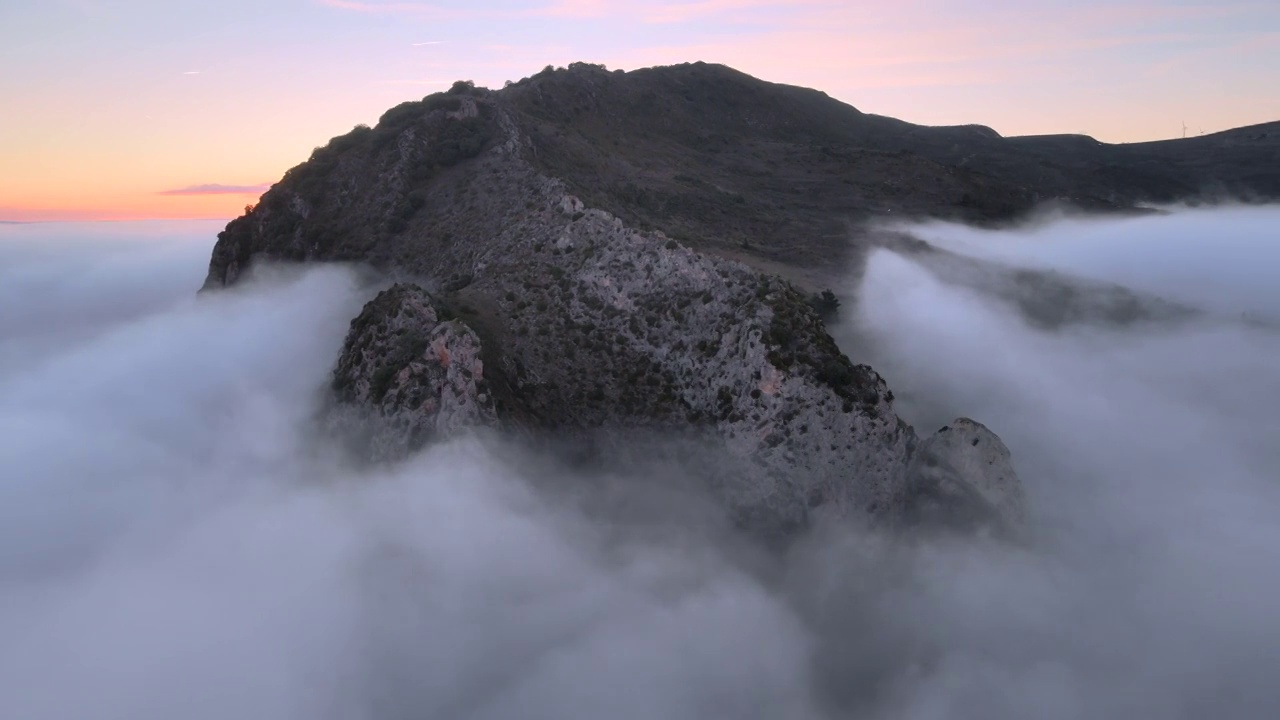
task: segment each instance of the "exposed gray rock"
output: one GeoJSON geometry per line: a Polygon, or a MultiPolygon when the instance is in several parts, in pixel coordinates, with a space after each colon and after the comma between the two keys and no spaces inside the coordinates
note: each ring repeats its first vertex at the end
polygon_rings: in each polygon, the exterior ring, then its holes
{"type": "MultiPolygon", "coordinates": [[[[692,252],[660,234],[639,232],[561,192],[552,198],[553,213],[514,225],[527,232],[513,238],[511,252],[489,258],[457,296],[492,306],[488,312],[472,309],[475,319],[504,339],[493,355],[511,386],[510,404],[497,411],[505,419],[519,419],[526,428],[584,437],[603,447],[625,444],[636,430],[675,435],[703,447],[704,475],[738,522],[761,534],[782,535],[809,522],[813,512],[893,518],[900,514],[911,430],[895,416],[885,382],[867,366],[855,366],[840,352],[802,295],[789,285],[736,263],[692,252]]],[[[382,460],[414,450],[427,422],[415,404],[406,412],[400,398],[418,399],[413,383],[440,384],[435,375],[402,369],[437,324],[439,313],[421,291],[400,284],[368,305],[354,324],[334,380],[358,389],[343,396],[347,405],[373,405],[381,422],[371,447],[382,460]],[[384,399],[379,378],[394,378],[384,399]]]]}
{"type": "Polygon", "coordinates": [[[370,301],[352,323],[332,377],[337,403],[331,408],[330,421],[358,444],[359,452],[374,461],[399,459],[435,439],[447,437],[467,428],[495,424],[497,417],[485,382],[480,340],[462,320],[449,319],[432,297],[415,285],[397,284],[370,301]]]}
{"type": "Polygon", "coordinates": [[[613,430],[640,427],[697,433],[718,440],[736,462],[724,466],[718,485],[736,514],[791,526],[804,524],[811,507],[839,513],[895,514],[901,503],[908,433],[893,412],[885,382],[867,366],[854,366],[838,349],[801,294],[783,282],[736,263],[696,253],[658,233],[637,232],[604,211],[585,209],[574,196],[562,195],[554,202],[565,223],[552,240],[528,255],[520,274],[503,275],[521,283],[512,302],[502,293],[507,328],[518,337],[503,347],[520,395],[538,416],[553,418],[556,426],[613,430]]]}
{"type": "Polygon", "coordinates": [[[1026,532],[1026,512],[1023,488],[1012,465],[1010,452],[998,436],[979,422],[960,417],[919,444],[915,450],[908,471],[907,517],[914,523],[990,532],[1007,537],[1020,537],[1026,532]]]}
{"type": "Polygon", "coordinates": [[[528,130],[493,94],[463,89],[460,95],[435,96],[389,110],[377,127],[336,139],[272,188],[253,211],[229,224],[214,250],[206,288],[235,284],[248,265],[259,260],[360,261],[390,276],[426,282],[441,293],[433,299],[419,288],[401,284],[368,305],[354,323],[334,376],[339,401],[335,418],[374,421],[360,442],[369,456],[390,460],[462,427],[495,422],[540,436],[579,441],[604,452],[636,437],[677,437],[713,458],[706,476],[735,519],[760,533],[785,534],[821,515],[895,521],[902,515],[913,432],[893,411],[892,394],[871,367],[851,363],[834,342],[800,291],[781,278],[725,257],[694,251],[687,243],[591,206],[531,162],[537,150],[528,130]]]}

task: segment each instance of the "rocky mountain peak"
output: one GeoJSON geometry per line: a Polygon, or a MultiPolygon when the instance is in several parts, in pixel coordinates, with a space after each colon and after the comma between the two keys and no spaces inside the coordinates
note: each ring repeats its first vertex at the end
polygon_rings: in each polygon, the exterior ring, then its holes
{"type": "MultiPolygon", "coordinates": [[[[357,316],[335,367],[333,419],[370,459],[395,459],[432,440],[482,425],[578,437],[603,446],[635,429],[693,437],[722,453],[721,475],[711,481],[735,517],[771,532],[802,526],[816,515],[859,515],[892,521],[912,514],[917,495],[934,507],[984,499],[995,512],[1020,517],[1020,506],[989,499],[991,486],[1012,497],[1018,484],[1005,454],[989,463],[991,478],[965,448],[937,439],[921,445],[939,465],[915,460],[916,434],[893,412],[892,395],[879,375],[840,352],[809,300],[826,279],[855,265],[868,244],[859,223],[880,214],[948,217],[987,222],[1018,216],[1047,196],[1113,209],[1187,190],[1187,173],[1172,174],[1197,162],[1195,147],[1097,150],[1107,172],[1082,157],[1054,158],[1052,143],[1007,139],[984,127],[926,128],[864,113],[812,90],[765,83],[722,66],[695,64],[622,73],[584,64],[548,70],[496,91],[457,82],[450,90],[390,108],[373,128],[361,126],[317,149],[218,236],[205,288],[232,286],[257,262],[351,262],[371,268],[393,283],[357,316]],[[921,469],[945,466],[955,469],[942,479],[921,469]]],[[[1273,176],[1217,167],[1213,179],[1272,189],[1273,176]]]]}

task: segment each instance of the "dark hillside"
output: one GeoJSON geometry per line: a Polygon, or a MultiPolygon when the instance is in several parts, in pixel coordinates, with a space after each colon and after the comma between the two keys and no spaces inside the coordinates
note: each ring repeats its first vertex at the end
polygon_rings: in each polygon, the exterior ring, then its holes
{"type": "Polygon", "coordinates": [[[1106,145],[1084,135],[1005,138],[984,126],[927,127],[865,113],[814,90],[765,82],[723,66],[700,63],[623,72],[580,63],[563,70],[546,71],[495,93],[532,139],[534,164],[563,180],[590,205],[606,209],[632,224],[659,229],[694,246],[788,266],[812,267],[848,261],[850,227],[874,216],[925,216],[983,223],[1011,220],[1048,201],[1096,211],[1124,210],[1145,202],[1163,203],[1201,198],[1274,199],[1280,195],[1280,123],[1198,138],[1133,145],[1106,145]]]}
{"type": "Polygon", "coordinates": [[[1033,207],[1034,193],[973,170],[947,165],[889,143],[906,124],[866,115],[817,91],[767,83],[722,66],[698,64],[621,73],[586,65],[539,74],[498,93],[513,108],[534,144],[533,161],[546,172],[563,179],[590,205],[601,207],[636,225],[656,228],[697,247],[748,254],[785,264],[810,265],[845,261],[850,224],[880,214],[933,215],[976,221],[1007,220],[1033,207]]]}

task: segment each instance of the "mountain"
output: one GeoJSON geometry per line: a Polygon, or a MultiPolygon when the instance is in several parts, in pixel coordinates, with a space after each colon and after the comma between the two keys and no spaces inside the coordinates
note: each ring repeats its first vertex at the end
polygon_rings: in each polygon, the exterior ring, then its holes
{"type": "MultiPolygon", "coordinates": [[[[384,234],[396,235],[433,189],[434,168],[451,168],[510,131],[518,132],[525,146],[523,159],[539,172],[562,181],[570,193],[641,230],[659,230],[689,247],[748,262],[799,280],[834,269],[843,270],[859,250],[856,228],[875,217],[930,217],[989,223],[1015,219],[1048,202],[1098,211],[1133,209],[1140,204],[1232,198],[1268,200],[1280,198],[1280,122],[1193,138],[1113,146],[1079,135],[1006,138],[983,126],[927,127],[861,112],[818,91],[764,82],[720,65],[695,64],[622,72],[579,63],[566,70],[548,70],[495,92],[460,85],[452,92],[397,106],[383,116],[375,130],[360,128],[316,151],[309,162],[291,171],[281,189],[320,190],[301,186],[324,175],[343,156],[349,172],[353,153],[383,153],[389,141],[433,110],[455,108],[467,96],[480,113],[454,125],[418,124],[415,137],[440,132],[432,157],[417,157],[407,194],[384,234]]],[[[318,238],[318,253],[365,259],[365,246],[394,253],[395,239],[374,239],[367,227],[338,247],[318,238]]],[[[263,201],[273,201],[282,194],[268,192],[263,201]]]]}
{"type": "MultiPolygon", "coordinates": [[[[859,112],[816,91],[766,83],[726,68],[702,63],[621,73],[583,64],[547,71],[494,92],[467,84],[389,109],[376,124],[333,139],[271,188],[253,208],[218,234],[205,289],[235,285],[260,261],[345,261],[370,267],[389,284],[357,316],[336,362],[328,426],[371,461],[394,461],[426,443],[478,426],[492,426],[611,460],[641,456],[660,441],[663,452],[682,452],[737,522],[767,537],[789,536],[818,517],[859,515],[881,522],[978,523],[1016,534],[1022,523],[1021,492],[1003,444],[981,424],[962,419],[923,441],[893,410],[893,394],[873,368],[852,362],[832,341],[821,316],[834,308],[811,295],[826,279],[850,266],[875,238],[864,222],[882,216],[951,218],[984,223],[1012,220],[1049,201],[1098,210],[1132,210],[1140,204],[1233,193],[1268,199],[1280,194],[1279,134],[1273,125],[1166,143],[1111,147],[1083,137],[1004,138],[983,127],[928,128],[859,112]]],[[[1124,296],[1124,317],[1137,316],[1124,296]]]]}

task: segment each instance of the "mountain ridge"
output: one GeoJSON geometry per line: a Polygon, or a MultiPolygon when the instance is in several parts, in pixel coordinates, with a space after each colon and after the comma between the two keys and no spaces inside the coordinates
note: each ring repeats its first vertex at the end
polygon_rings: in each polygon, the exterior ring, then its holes
{"type": "MultiPolygon", "coordinates": [[[[1012,531],[1021,525],[1022,502],[990,493],[1020,494],[1006,452],[990,455],[992,479],[952,441],[928,442],[930,463],[912,462],[921,440],[893,409],[893,395],[880,375],[838,349],[806,295],[820,279],[854,266],[876,239],[866,228],[878,217],[937,217],[991,223],[1019,218],[1066,191],[1070,204],[1124,211],[1175,187],[1161,172],[1136,163],[1129,173],[1150,183],[1117,196],[1116,175],[1032,162],[1039,178],[1032,190],[1023,151],[1006,147],[975,160],[965,153],[1004,140],[974,127],[926,129],[860,112],[813,90],[772,85],[723,67],[698,64],[620,73],[577,63],[492,91],[466,84],[389,109],[376,124],[333,139],[264,194],[257,206],[228,224],[213,248],[205,290],[235,285],[260,261],[360,263],[397,286],[366,305],[339,354],[334,386],[364,389],[335,399],[342,417],[366,417],[379,428],[366,444],[403,452],[476,423],[563,437],[604,449],[638,432],[683,435],[713,449],[709,481],[738,522],[766,536],[789,536],[818,517],[856,515],[894,524],[923,514],[912,507],[944,497],[949,512],[1012,531]],[[1002,162],[1016,165],[1009,177],[987,173],[1002,162]]],[[[972,431],[973,447],[1003,447],[980,423],[956,422],[972,431]]],[[[1207,177],[1248,180],[1249,173],[1229,168],[1207,177]]]]}
{"type": "MultiPolygon", "coordinates": [[[[1234,197],[1263,200],[1280,199],[1280,121],[1193,138],[1113,146],[1082,136],[1061,135],[1004,137],[981,125],[925,126],[862,112],[813,89],[768,83],[723,66],[699,63],[622,72],[577,62],[566,69],[544,71],[494,92],[460,83],[452,91],[401,104],[382,115],[376,130],[360,127],[318,149],[312,157],[333,155],[367,135],[394,129],[405,116],[474,95],[502,110],[527,138],[527,159],[540,171],[564,181],[571,193],[641,229],[654,229],[698,249],[745,262],[811,286],[857,262],[866,245],[861,229],[876,218],[931,218],[990,224],[1015,221],[1048,206],[1107,212],[1131,212],[1146,205],[1234,197]]],[[[452,151],[427,162],[450,166],[477,149],[458,145],[494,135],[492,127],[468,138],[443,138],[452,151]]]]}

